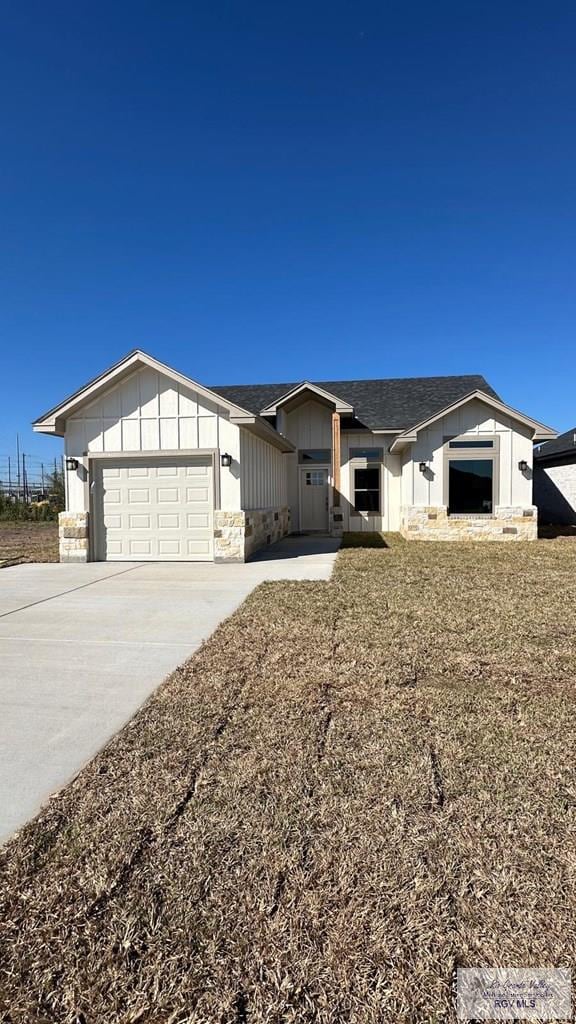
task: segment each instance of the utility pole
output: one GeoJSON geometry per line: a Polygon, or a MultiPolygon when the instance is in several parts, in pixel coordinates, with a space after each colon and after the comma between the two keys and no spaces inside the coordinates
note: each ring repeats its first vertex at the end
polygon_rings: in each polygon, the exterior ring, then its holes
{"type": "Polygon", "coordinates": [[[12,484],[11,483],[11,459],[9,455],[8,457],[8,480],[9,498],[11,499],[12,484]]]}
{"type": "Polygon", "coordinates": [[[23,495],[23,500],[25,504],[27,500],[27,489],[26,474],[25,459],[26,457],[24,453],[22,453],[22,473],[23,495]]]}
{"type": "Polygon", "coordinates": [[[20,487],[21,483],[20,470],[20,457],[19,440],[19,436],[17,433],[16,437],[17,457],[17,500],[20,500],[20,487]]]}

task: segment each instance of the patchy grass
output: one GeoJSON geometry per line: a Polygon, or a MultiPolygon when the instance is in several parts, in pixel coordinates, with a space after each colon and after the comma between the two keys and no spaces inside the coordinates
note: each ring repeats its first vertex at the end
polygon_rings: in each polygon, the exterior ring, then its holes
{"type": "Polygon", "coordinates": [[[11,1024],[49,1022],[99,1024],[301,1024],[452,1021],[451,984],[456,965],[571,965],[576,951],[576,729],[575,700],[576,548],[561,541],[527,544],[403,544],[392,539],[389,549],[343,549],[331,583],[264,583],[199,652],[158,690],[125,730],[4,849],[0,864],[0,1010],[11,1024]]]}
{"type": "Polygon", "coordinates": [[[53,522],[0,521],[0,568],[23,562],[53,562],[58,561],[58,524],[53,522]]]}
{"type": "Polygon", "coordinates": [[[385,538],[384,534],[376,532],[344,532],[342,540],[342,547],[347,548],[385,548],[389,545],[385,538]]]}

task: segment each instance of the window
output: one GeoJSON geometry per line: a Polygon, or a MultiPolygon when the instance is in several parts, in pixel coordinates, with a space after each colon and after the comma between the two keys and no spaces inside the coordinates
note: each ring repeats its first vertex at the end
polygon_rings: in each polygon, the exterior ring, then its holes
{"type": "Polygon", "coordinates": [[[375,467],[368,468],[355,468],[353,472],[354,474],[354,507],[356,512],[380,513],[380,469],[375,467]]]}
{"type": "Polygon", "coordinates": [[[331,463],[331,453],[330,449],[311,449],[309,450],[299,450],[299,462],[302,464],[313,462],[318,463],[331,463]]]}
{"type": "Polygon", "coordinates": [[[491,514],[493,510],[493,479],[494,465],[491,459],[461,459],[457,460],[449,460],[449,514],[491,514]]]}
{"type": "Polygon", "coordinates": [[[349,455],[350,460],[355,459],[362,459],[368,461],[373,461],[382,462],[382,448],[350,448],[349,455]]]}
{"type": "Polygon", "coordinates": [[[499,439],[497,435],[489,437],[459,435],[459,437],[445,437],[444,486],[444,502],[448,507],[448,515],[492,515],[498,502],[499,439]]]}
{"type": "Polygon", "coordinates": [[[306,486],[323,486],[326,482],[326,473],[322,470],[314,470],[305,472],[305,482],[306,486]]]}
{"type": "Polygon", "coordinates": [[[461,449],[494,448],[494,440],[483,439],[475,440],[459,440],[449,441],[449,449],[461,449]]]}

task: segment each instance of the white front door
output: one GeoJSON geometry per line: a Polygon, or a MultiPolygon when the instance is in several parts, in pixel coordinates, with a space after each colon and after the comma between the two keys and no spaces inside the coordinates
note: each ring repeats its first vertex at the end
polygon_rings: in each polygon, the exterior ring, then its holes
{"type": "Polygon", "coordinates": [[[212,461],[210,457],[189,457],[185,459],[172,457],[140,457],[98,461],[95,468],[94,515],[95,546],[98,560],[153,561],[205,561],[213,559],[213,480],[212,461]]]}
{"type": "Polygon", "coordinates": [[[324,532],[328,530],[328,470],[324,468],[301,468],[300,473],[300,530],[305,531],[320,531],[324,532]]]}

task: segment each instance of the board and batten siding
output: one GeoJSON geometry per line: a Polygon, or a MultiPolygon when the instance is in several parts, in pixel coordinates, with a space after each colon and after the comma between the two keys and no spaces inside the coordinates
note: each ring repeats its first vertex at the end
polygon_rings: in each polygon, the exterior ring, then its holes
{"type": "Polygon", "coordinates": [[[479,400],[473,400],[419,432],[416,442],[405,450],[402,461],[402,506],[444,506],[445,437],[466,435],[473,439],[480,434],[497,435],[499,442],[498,506],[528,507],[532,505],[532,483],[531,474],[522,474],[518,469],[518,461],[525,460],[531,470],[533,461],[533,445],[528,428],[504,416],[495,416],[492,408],[479,400]],[[420,472],[418,464],[422,461],[428,464],[429,471],[426,475],[420,472]]]}
{"type": "MultiPolygon", "coordinates": [[[[387,451],[392,440],[390,435],[376,434],[365,431],[357,434],[345,432],[341,434],[341,493],[343,498],[344,526],[352,532],[377,531],[375,532],[399,530],[400,518],[400,491],[401,463],[398,456],[387,451]],[[350,459],[350,449],[368,447],[382,449],[382,460],[380,464],[381,478],[381,511],[379,515],[357,514],[354,509],[353,476],[354,466],[365,464],[350,459]]],[[[374,462],[364,463],[375,469],[378,464],[374,462]]]]}
{"type": "MultiPolygon", "coordinates": [[[[71,511],[83,511],[89,507],[87,454],[143,452],[179,452],[183,450],[212,449],[229,452],[237,463],[240,456],[240,431],[237,425],[230,423],[226,410],[189,388],[150,368],[143,368],[126,378],[66,421],[65,450],[67,455],[79,459],[84,472],[67,473],[67,508],[71,511]]],[[[240,509],[240,480],[229,470],[220,470],[220,509],[235,510],[240,509]]]]}
{"type": "Polygon", "coordinates": [[[287,473],[286,456],[265,441],[242,429],[240,436],[241,498],[241,506],[242,510],[277,508],[287,506],[287,473]]]}
{"type": "Polygon", "coordinates": [[[288,413],[284,412],[280,420],[277,424],[277,428],[299,449],[319,449],[332,448],[332,411],[325,404],[311,400],[303,403],[288,413]]]}

